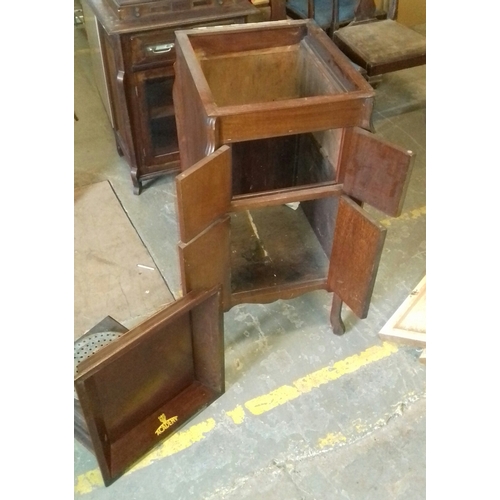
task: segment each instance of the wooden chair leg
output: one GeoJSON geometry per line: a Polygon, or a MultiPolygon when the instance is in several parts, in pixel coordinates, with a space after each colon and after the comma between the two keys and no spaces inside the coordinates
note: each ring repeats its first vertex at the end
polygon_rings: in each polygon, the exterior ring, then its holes
{"type": "Polygon", "coordinates": [[[342,305],[342,301],[339,296],[334,293],[332,300],[332,304],[330,316],[330,320],[333,332],[337,335],[343,335],[345,332],[345,326],[343,322],[341,317],[342,305]]]}
{"type": "Polygon", "coordinates": [[[287,19],[286,10],[286,0],[270,0],[269,5],[270,3],[270,21],[285,20],[287,19]]]}
{"type": "Polygon", "coordinates": [[[382,81],[383,79],[383,75],[378,75],[374,76],[367,76],[366,79],[368,82],[372,87],[372,88],[376,89],[382,81]]]}

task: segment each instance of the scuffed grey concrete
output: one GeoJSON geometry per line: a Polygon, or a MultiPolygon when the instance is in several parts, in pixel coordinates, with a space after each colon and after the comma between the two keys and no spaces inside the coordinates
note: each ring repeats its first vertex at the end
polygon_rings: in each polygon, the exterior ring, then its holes
{"type": "Polygon", "coordinates": [[[415,404],[392,417],[385,426],[347,446],[342,446],[315,456],[296,459],[273,460],[268,466],[248,476],[239,478],[230,486],[220,489],[205,497],[205,500],[250,500],[255,498],[311,500],[330,499],[362,500],[391,499],[418,500],[425,498],[426,478],[425,449],[426,439],[425,416],[425,399],[421,399],[415,404]]]}

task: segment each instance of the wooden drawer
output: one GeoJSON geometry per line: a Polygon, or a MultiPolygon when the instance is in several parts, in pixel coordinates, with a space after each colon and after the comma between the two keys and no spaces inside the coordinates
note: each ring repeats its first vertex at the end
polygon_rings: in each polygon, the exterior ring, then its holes
{"type": "Polygon", "coordinates": [[[130,43],[131,64],[134,69],[139,68],[145,65],[158,64],[173,64],[175,57],[174,42],[175,38],[173,29],[165,29],[150,32],[131,35],[129,39],[130,43]]]}

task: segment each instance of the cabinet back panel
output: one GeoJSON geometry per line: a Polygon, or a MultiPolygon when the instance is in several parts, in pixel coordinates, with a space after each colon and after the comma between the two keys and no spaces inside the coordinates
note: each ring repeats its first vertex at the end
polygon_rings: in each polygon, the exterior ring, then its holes
{"type": "Polygon", "coordinates": [[[232,154],[233,158],[232,169],[232,192],[233,196],[241,194],[255,193],[295,186],[296,166],[296,156],[298,136],[286,136],[282,137],[241,142],[232,144],[232,154]]]}
{"type": "Polygon", "coordinates": [[[216,105],[220,107],[261,103],[308,97],[332,95],[346,91],[345,86],[322,61],[316,57],[306,41],[301,41],[299,44],[268,49],[237,52],[209,57],[198,55],[200,64],[216,105]]]}
{"type": "Polygon", "coordinates": [[[192,32],[189,36],[189,43],[199,57],[210,57],[248,51],[263,51],[271,49],[296,45],[307,35],[308,29],[306,25],[302,23],[288,23],[280,25],[280,23],[272,24],[263,29],[258,24],[253,27],[243,27],[243,29],[237,26],[231,28],[223,31],[200,32],[196,33],[192,32]]]}
{"type": "Polygon", "coordinates": [[[228,54],[207,59],[201,59],[200,63],[216,104],[220,107],[234,105],[241,105],[297,98],[299,94],[298,67],[298,46],[290,46],[271,49],[228,54]]]}
{"type": "Polygon", "coordinates": [[[336,170],[331,160],[337,161],[338,155],[333,147],[326,146],[330,138],[326,136],[307,134],[302,134],[241,142],[232,144],[233,165],[232,170],[232,196],[284,189],[299,186],[306,186],[335,180],[336,170]],[[323,145],[318,142],[317,137],[321,139],[327,138],[323,145]],[[334,158],[325,156],[329,150],[334,158]]]}

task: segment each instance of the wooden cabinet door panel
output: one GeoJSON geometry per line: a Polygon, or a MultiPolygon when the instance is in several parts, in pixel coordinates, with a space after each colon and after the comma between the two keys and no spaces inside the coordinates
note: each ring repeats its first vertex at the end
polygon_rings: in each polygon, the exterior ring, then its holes
{"type": "Polygon", "coordinates": [[[395,217],[400,215],[410,177],[413,164],[413,153],[390,143],[372,133],[357,127],[346,129],[340,163],[340,169],[343,180],[343,188],[345,193],[360,201],[365,202],[388,215],[395,217]]]}
{"type": "Polygon", "coordinates": [[[231,147],[223,146],[216,151],[198,162],[180,174],[176,178],[177,200],[180,236],[182,242],[188,242],[205,229],[216,220],[228,212],[231,200],[231,147]]]}
{"type": "Polygon", "coordinates": [[[364,319],[367,315],[379,262],[387,230],[370,218],[367,213],[347,196],[342,196],[339,200],[328,278],[328,288],[338,295],[353,311],[359,317],[364,319]]]}
{"type": "Polygon", "coordinates": [[[224,391],[224,356],[223,320],[219,288],[199,290],[179,299],[81,362],[74,382],[79,401],[75,403],[75,436],[95,453],[106,486],[110,485],[150,449],[175,431],[221,395],[224,391]]]}
{"type": "Polygon", "coordinates": [[[230,217],[227,216],[215,222],[207,229],[188,242],[179,244],[179,257],[181,269],[183,292],[185,294],[201,288],[210,288],[216,286],[222,286],[222,300],[224,312],[230,309],[231,278],[230,259],[230,217]]]}

